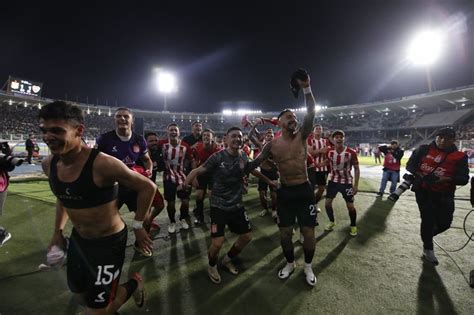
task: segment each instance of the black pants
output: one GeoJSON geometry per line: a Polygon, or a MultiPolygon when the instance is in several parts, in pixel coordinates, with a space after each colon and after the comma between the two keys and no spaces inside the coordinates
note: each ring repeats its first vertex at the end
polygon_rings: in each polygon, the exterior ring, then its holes
{"type": "Polygon", "coordinates": [[[33,151],[28,150],[27,153],[28,153],[27,158],[27,162],[30,164],[32,164],[32,161],[33,151]]]}
{"type": "Polygon", "coordinates": [[[421,220],[421,225],[420,232],[423,243],[424,249],[433,250],[433,237],[445,231],[450,228],[453,219],[454,207],[454,194],[451,192],[433,192],[425,190],[420,190],[416,192],[416,201],[420,210],[421,220]]]}

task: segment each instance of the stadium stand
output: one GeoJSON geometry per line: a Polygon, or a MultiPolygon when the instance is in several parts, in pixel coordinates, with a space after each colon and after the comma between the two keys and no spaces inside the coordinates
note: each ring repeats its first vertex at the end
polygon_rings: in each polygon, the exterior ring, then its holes
{"type": "MultiPolygon", "coordinates": [[[[386,142],[392,139],[399,139],[401,145],[408,149],[416,146],[431,139],[436,130],[442,127],[451,126],[456,128],[459,139],[469,141],[474,140],[474,85],[470,86],[406,97],[397,99],[371,103],[319,108],[314,122],[322,124],[328,133],[335,129],[344,129],[346,133],[346,140],[349,145],[355,147],[362,143],[373,145],[386,142]]],[[[37,122],[37,116],[40,105],[55,101],[51,99],[12,95],[0,91],[0,138],[15,141],[23,141],[30,132],[38,133],[37,122]]],[[[218,113],[161,112],[136,109],[131,107],[137,117],[143,117],[146,131],[154,131],[164,137],[168,123],[175,122],[180,126],[183,135],[191,132],[191,123],[196,120],[203,122],[205,128],[211,128],[221,135],[231,126],[240,125],[241,115],[226,115],[218,113]]],[[[113,107],[91,105],[72,102],[86,111],[87,141],[92,141],[100,134],[113,128],[113,107]]],[[[253,114],[248,118],[253,119],[259,117],[277,117],[277,111],[258,114],[253,114]]],[[[301,119],[305,112],[295,108],[296,115],[301,119]]]]}

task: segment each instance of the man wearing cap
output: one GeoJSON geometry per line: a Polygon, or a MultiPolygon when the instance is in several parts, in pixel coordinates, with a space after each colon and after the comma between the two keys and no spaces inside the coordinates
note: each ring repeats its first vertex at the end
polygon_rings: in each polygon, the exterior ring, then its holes
{"type": "Polygon", "coordinates": [[[391,182],[390,191],[391,194],[395,192],[397,184],[399,180],[400,168],[401,163],[400,162],[404,154],[403,150],[399,148],[399,144],[397,140],[391,140],[390,146],[384,145],[378,146],[378,149],[384,154],[383,175],[379,191],[377,194],[379,196],[383,196],[387,183],[390,179],[391,182]]]}
{"type": "Polygon", "coordinates": [[[450,128],[442,128],[437,132],[435,141],[428,145],[422,145],[414,151],[407,164],[406,169],[416,176],[412,188],[416,195],[416,201],[418,205],[421,217],[421,225],[420,232],[423,243],[423,259],[437,266],[438,262],[433,250],[433,237],[445,231],[450,228],[453,219],[454,207],[454,196],[457,185],[464,185],[468,183],[469,179],[469,171],[466,154],[459,151],[454,143],[456,134],[454,130],[450,128]]]}

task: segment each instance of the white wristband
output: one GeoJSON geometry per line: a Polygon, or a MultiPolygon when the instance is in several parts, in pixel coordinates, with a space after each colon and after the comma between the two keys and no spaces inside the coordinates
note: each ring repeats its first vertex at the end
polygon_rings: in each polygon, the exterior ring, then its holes
{"type": "Polygon", "coordinates": [[[143,221],[141,221],[133,220],[132,224],[132,228],[135,230],[144,228],[143,227],[143,221]]]}
{"type": "Polygon", "coordinates": [[[305,94],[310,94],[312,93],[311,88],[310,86],[307,87],[302,89],[304,94],[307,95],[305,94]]]}

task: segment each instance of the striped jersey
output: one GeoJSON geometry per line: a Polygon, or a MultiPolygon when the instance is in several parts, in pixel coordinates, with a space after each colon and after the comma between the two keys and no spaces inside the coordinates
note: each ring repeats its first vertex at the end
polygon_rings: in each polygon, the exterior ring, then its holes
{"type": "MultiPolygon", "coordinates": [[[[330,144],[328,140],[324,138],[316,139],[315,140],[314,136],[311,136],[307,138],[307,146],[313,150],[318,150],[323,149],[330,146],[330,144]]],[[[317,154],[311,154],[314,159],[315,164],[317,164],[321,163],[325,161],[327,155],[324,153],[321,153],[317,154]]],[[[323,166],[321,167],[315,167],[315,171],[318,172],[325,172],[329,171],[327,166],[323,166]]]]}
{"type": "Polygon", "coordinates": [[[193,159],[192,149],[190,147],[186,142],[181,141],[180,140],[176,146],[171,145],[168,140],[168,139],[159,141],[159,146],[161,146],[165,167],[163,179],[165,181],[169,181],[178,185],[182,184],[186,178],[185,171],[185,165],[190,163],[193,159]]]}
{"type": "Polygon", "coordinates": [[[352,167],[358,165],[358,160],[357,153],[352,149],[346,146],[341,153],[338,153],[335,148],[330,148],[327,154],[327,158],[329,161],[329,170],[330,168],[329,180],[336,183],[343,184],[352,184],[353,178],[351,173],[352,167]]]}

